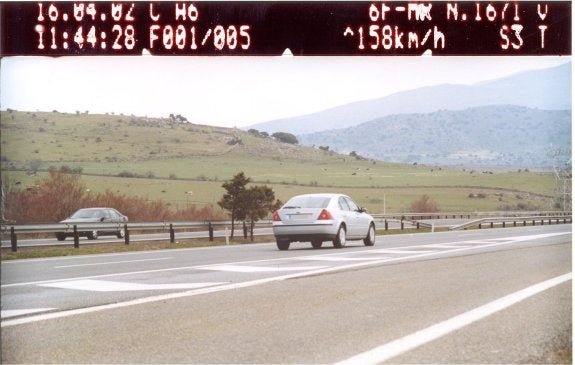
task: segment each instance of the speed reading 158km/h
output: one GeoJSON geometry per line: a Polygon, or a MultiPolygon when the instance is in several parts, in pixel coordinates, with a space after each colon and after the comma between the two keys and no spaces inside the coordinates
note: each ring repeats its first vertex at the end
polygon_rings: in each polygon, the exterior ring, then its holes
{"type": "Polygon", "coordinates": [[[279,56],[289,49],[292,55],[374,55],[381,56],[434,54],[443,56],[480,55],[522,56],[527,55],[571,55],[571,1],[517,1],[513,2],[455,1],[318,1],[272,2],[265,1],[135,2],[79,2],[55,1],[51,2],[0,2],[0,35],[0,55],[37,55],[48,56],[81,55],[235,55],[279,56]]]}

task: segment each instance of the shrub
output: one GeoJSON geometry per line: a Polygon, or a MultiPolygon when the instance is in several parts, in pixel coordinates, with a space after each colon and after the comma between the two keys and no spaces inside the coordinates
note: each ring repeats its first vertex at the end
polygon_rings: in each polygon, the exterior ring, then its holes
{"type": "Polygon", "coordinates": [[[418,199],[412,202],[408,212],[415,213],[434,213],[440,211],[437,205],[429,196],[425,194],[418,199]]]}
{"type": "Polygon", "coordinates": [[[92,193],[88,191],[79,174],[66,172],[62,168],[58,170],[52,167],[48,169],[49,175],[41,180],[35,185],[21,191],[10,191],[6,193],[4,211],[5,218],[18,224],[33,223],[53,223],[62,220],[78,209],[87,207],[102,206],[115,208],[129,217],[130,221],[171,221],[222,220],[226,218],[224,212],[210,206],[199,209],[193,205],[186,208],[174,211],[170,209],[169,204],[160,200],[150,201],[143,197],[120,194],[109,191],[101,193],[92,193]]]}
{"type": "Polygon", "coordinates": [[[298,144],[299,142],[296,136],[290,133],[284,132],[277,132],[272,134],[272,137],[281,142],[291,144],[298,144]]]}

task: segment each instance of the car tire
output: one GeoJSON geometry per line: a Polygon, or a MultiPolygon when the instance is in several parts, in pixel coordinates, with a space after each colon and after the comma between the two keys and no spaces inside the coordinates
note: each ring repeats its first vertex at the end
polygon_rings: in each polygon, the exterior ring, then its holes
{"type": "Polygon", "coordinates": [[[278,249],[284,251],[284,250],[288,250],[290,246],[290,242],[289,241],[281,240],[277,240],[277,245],[278,249]]]}
{"type": "Polygon", "coordinates": [[[323,241],[319,240],[314,240],[310,242],[312,243],[311,244],[313,248],[321,248],[323,243],[323,241]]]}
{"type": "Polygon", "coordinates": [[[58,241],[64,241],[66,238],[66,234],[64,233],[56,233],[56,237],[58,241]]]}
{"type": "Polygon", "coordinates": [[[88,239],[92,240],[96,240],[98,237],[98,231],[93,230],[95,231],[90,231],[87,235],[88,239]]]}
{"type": "Polygon", "coordinates": [[[341,248],[345,246],[346,244],[346,231],[345,226],[341,225],[338,230],[337,234],[333,241],[333,246],[336,248],[341,248]]]}
{"type": "Polygon", "coordinates": [[[125,231],[124,229],[120,229],[117,234],[117,238],[119,238],[120,239],[125,237],[125,231]]]}
{"type": "Polygon", "coordinates": [[[363,241],[366,247],[367,246],[374,246],[375,242],[375,227],[373,223],[371,223],[366,237],[365,237],[363,241]]]}

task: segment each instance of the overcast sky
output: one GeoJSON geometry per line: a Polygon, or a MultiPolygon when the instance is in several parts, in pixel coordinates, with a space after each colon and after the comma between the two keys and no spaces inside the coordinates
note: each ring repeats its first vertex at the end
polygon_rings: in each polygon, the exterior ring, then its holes
{"type": "Polygon", "coordinates": [[[159,57],[155,56],[127,57],[7,57],[0,60],[0,107],[24,111],[50,111],[131,114],[142,116],[167,117],[171,113],[184,115],[190,122],[232,127],[242,127],[259,122],[311,113],[351,102],[382,97],[400,91],[425,86],[447,83],[470,84],[502,77],[527,70],[546,68],[569,62],[572,57],[295,57],[159,57]]]}

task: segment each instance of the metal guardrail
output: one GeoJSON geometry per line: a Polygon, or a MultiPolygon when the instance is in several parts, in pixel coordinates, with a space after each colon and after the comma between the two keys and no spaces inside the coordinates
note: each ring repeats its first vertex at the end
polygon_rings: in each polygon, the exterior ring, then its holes
{"type": "Polygon", "coordinates": [[[554,222],[557,224],[562,224],[572,223],[572,216],[560,215],[562,216],[535,216],[513,217],[487,218],[474,220],[460,225],[450,227],[449,230],[461,230],[477,226],[480,230],[484,224],[489,224],[490,228],[492,228],[497,224],[505,228],[507,224],[511,224],[515,227],[519,225],[526,226],[530,224],[534,226],[538,223],[544,225],[546,221],[550,226],[554,222]]]}
{"type": "Polygon", "coordinates": [[[371,214],[374,218],[383,219],[387,219],[410,220],[415,221],[420,220],[443,219],[470,219],[474,218],[476,219],[494,217],[521,217],[542,216],[546,217],[551,216],[571,216],[573,212],[555,211],[487,211],[483,212],[448,212],[426,213],[403,213],[381,214],[371,214]]]}
{"type": "MultiPolygon", "coordinates": [[[[208,228],[209,225],[216,226],[231,226],[231,221],[221,221],[209,222],[205,221],[201,222],[197,221],[195,222],[144,222],[122,223],[88,223],[66,224],[62,223],[48,224],[33,224],[11,225],[2,225],[1,230],[3,234],[10,232],[11,228],[14,228],[15,232],[24,234],[37,233],[52,233],[56,232],[69,231],[76,225],[79,231],[96,230],[102,230],[120,228],[125,226],[132,230],[144,231],[149,230],[183,229],[189,229],[208,228]]],[[[272,221],[260,221],[255,224],[256,227],[269,226],[272,221]]]]}
{"type": "MultiPolygon", "coordinates": [[[[130,242],[130,233],[137,231],[168,231],[171,244],[175,242],[175,232],[178,230],[199,230],[204,229],[208,231],[208,237],[211,242],[214,238],[214,229],[218,227],[231,227],[231,221],[218,221],[214,222],[149,222],[117,223],[89,223],[67,224],[62,223],[50,224],[2,225],[1,231],[3,235],[8,233],[10,237],[12,251],[17,251],[18,234],[29,234],[52,233],[65,232],[72,235],[74,242],[74,247],[79,248],[79,242],[80,232],[93,231],[108,231],[123,230],[124,234],[124,241],[127,246],[130,242]]],[[[267,220],[263,220],[255,223],[253,228],[271,227],[271,221],[267,220]]],[[[242,224],[238,222],[245,238],[247,238],[248,228],[246,224],[242,224]]]]}
{"type": "MultiPolygon", "coordinates": [[[[214,229],[218,227],[231,227],[231,221],[164,222],[138,222],[116,223],[84,223],[75,225],[62,223],[50,224],[34,224],[12,225],[1,224],[1,233],[10,235],[12,251],[17,251],[18,234],[31,234],[65,232],[73,233],[74,247],[79,247],[79,232],[95,230],[123,230],[125,244],[130,244],[130,232],[152,230],[169,232],[170,242],[175,242],[175,232],[183,230],[197,230],[204,229],[208,231],[208,237],[211,242],[214,238],[214,229]]],[[[475,219],[460,225],[448,227],[451,230],[465,229],[476,226],[481,229],[483,224],[489,224],[492,228],[496,223],[505,226],[508,222],[516,227],[518,223],[526,225],[529,220],[534,226],[537,221],[543,224],[547,220],[551,225],[551,221],[572,223],[572,212],[529,212],[486,212],[420,213],[371,214],[374,218],[384,224],[384,229],[388,231],[390,222],[395,222],[403,231],[405,223],[418,229],[422,228],[434,230],[435,225],[421,220],[448,219],[475,219]]],[[[253,228],[271,228],[271,220],[263,220],[255,223],[253,228]]],[[[247,238],[248,228],[244,222],[242,226],[244,238],[247,238]]]]}

